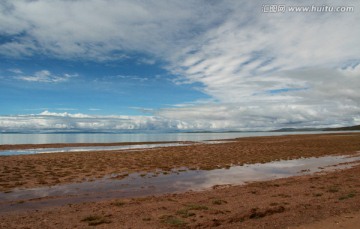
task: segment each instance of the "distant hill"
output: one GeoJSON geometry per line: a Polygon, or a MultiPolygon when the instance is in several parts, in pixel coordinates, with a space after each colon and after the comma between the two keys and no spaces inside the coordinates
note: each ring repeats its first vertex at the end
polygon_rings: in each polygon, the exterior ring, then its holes
{"type": "Polygon", "coordinates": [[[343,127],[335,128],[328,128],[322,130],[326,131],[347,131],[356,130],[360,130],[360,125],[356,125],[356,126],[343,127]]]}
{"type": "Polygon", "coordinates": [[[280,128],[282,129],[273,130],[269,132],[290,132],[305,131],[322,131],[322,129],[312,128],[280,128]]]}
{"type": "Polygon", "coordinates": [[[355,130],[353,131],[360,130],[360,125],[356,125],[356,126],[343,127],[333,128],[284,128],[270,131],[273,132],[287,132],[304,131],[350,131],[355,130]]]}

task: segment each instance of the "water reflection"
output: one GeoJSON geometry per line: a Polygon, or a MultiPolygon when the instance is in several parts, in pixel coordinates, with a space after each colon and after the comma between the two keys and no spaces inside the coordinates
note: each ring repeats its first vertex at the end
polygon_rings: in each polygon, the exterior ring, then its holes
{"type": "Polygon", "coordinates": [[[121,180],[113,179],[109,177],[90,182],[76,183],[47,187],[20,190],[16,190],[10,193],[0,193],[0,212],[12,211],[17,208],[25,209],[27,208],[32,209],[47,206],[63,205],[69,203],[75,203],[125,197],[131,197],[152,195],[168,193],[183,192],[191,190],[198,191],[208,189],[216,185],[239,185],[247,182],[268,180],[318,172],[331,170],[348,168],[358,163],[360,159],[360,155],[353,156],[329,156],[317,158],[307,158],[292,160],[286,160],[278,161],[262,164],[252,164],[240,166],[234,166],[228,169],[217,169],[208,171],[204,170],[188,170],[181,172],[174,170],[173,173],[167,175],[150,173],[145,176],[135,173],[121,180]],[[10,204],[20,200],[26,200],[43,197],[52,197],[33,201],[27,201],[22,204],[10,204]]]}
{"type": "Polygon", "coordinates": [[[51,153],[55,153],[76,152],[99,151],[123,150],[129,150],[146,149],[162,147],[179,146],[184,146],[189,145],[188,143],[184,143],[178,142],[180,143],[172,143],[150,144],[129,145],[111,146],[103,146],[81,147],[73,147],[51,148],[43,148],[35,149],[13,150],[8,150],[0,151],[0,155],[5,156],[21,155],[28,154],[51,153]]]}
{"type": "Polygon", "coordinates": [[[241,137],[262,136],[276,136],[281,135],[304,134],[315,134],[340,133],[335,131],[314,131],[310,132],[252,132],[206,133],[133,133],[129,134],[123,133],[43,133],[39,134],[35,133],[29,134],[23,134],[15,133],[17,134],[0,133],[0,144],[40,144],[63,143],[102,143],[125,142],[148,142],[171,141],[202,141],[207,140],[232,139],[241,137]]]}

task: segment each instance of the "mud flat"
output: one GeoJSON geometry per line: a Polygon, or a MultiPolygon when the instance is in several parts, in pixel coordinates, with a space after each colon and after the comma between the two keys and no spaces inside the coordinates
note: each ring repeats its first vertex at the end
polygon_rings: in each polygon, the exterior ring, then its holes
{"type": "MultiPolygon", "coordinates": [[[[335,216],[345,220],[356,219],[360,206],[360,167],[356,162],[355,158],[360,150],[360,133],[351,134],[286,136],[245,138],[218,144],[198,144],[183,146],[150,149],[143,151],[123,151],[59,153],[0,157],[2,204],[11,205],[13,210],[0,212],[0,228],[88,228],[96,225],[100,228],[167,228],[171,227],[190,228],[205,228],[209,227],[230,228],[282,228],[311,225],[331,219],[335,216]],[[234,167],[274,161],[294,159],[314,158],[331,155],[352,155],[354,160],[341,162],[332,166],[331,171],[310,174],[306,168],[300,170],[297,176],[265,181],[250,182],[245,185],[234,184],[214,183],[200,191],[191,191],[163,194],[144,194],[139,197],[113,197],[102,199],[103,194],[97,191],[99,199],[72,201],[81,191],[64,195],[59,199],[58,204],[40,206],[44,203],[58,199],[53,195],[33,198],[6,199],[4,196],[35,188],[43,189],[49,186],[70,185],[75,182],[92,181],[96,182],[100,179],[124,180],[136,173],[144,179],[150,174],[155,178],[180,175],[189,172],[223,170],[231,171],[234,167]]],[[[313,169],[324,170],[320,166],[313,169]]]]}

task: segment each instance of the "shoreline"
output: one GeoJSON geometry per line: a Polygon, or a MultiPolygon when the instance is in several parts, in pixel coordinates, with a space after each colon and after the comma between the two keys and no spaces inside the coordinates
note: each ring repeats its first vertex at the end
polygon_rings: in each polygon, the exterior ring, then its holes
{"type": "Polygon", "coordinates": [[[71,147],[96,147],[117,146],[121,146],[142,145],[162,144],[173,143],[192,143],[194,142],[186,141],[159,141],[155,142],[124,142],[102,143],[58,143],[36,144],[8,144],[0,145],[0,151],[7,150],[16,150],[35,149],[58,148],[71,147]]]}
{"type": "MultiPolygon", "coordinates": [[[[330,219],[335,216],[339,217],[343,214],[358,214],[360,207],[360,165],[356,165],[351,168],[329,172],[258,182],[251,182],[244,185],[216,185],[211,189],[203,191],[191,191],[175,194],[165,194],[132,198],[117,198],[92,202],[74,203],[53,207],[46,207],[36,210],[25,210],[0,213],[0,227],[9,228],[29,227],[34,228],[58,227],[67,228],[87,228],[93,225],[99,225],[99,228],[129,227],[134,228],[167,228],[171,227],[190,228],[206,228],[210,227],[227,228],[283,228],[300,226],[330,219]]],[[[294,135],[240,138],[226,143],[193,145],[159,148],[133,152],[129,151],[113,152],[109,151],[99,152],[56,153],[32,155],[6,156],[0,158],[0,192],[10,192],[15,188],[22,189],[72,183],[101,178],[111,173],[128,174],[135,172],[146,173],[159,172],[172,173],[172,168],[181,168],[210,170],[220,168],[228,168],[235,165],[262,163],[280,160],[314,157],[329,155],[353,155],[360,151],[360,133],[340,133],[336,134],[294,135]]],[[[38,203],[51,197],[13,202],[14,208],[25,209],[29,205],[38,203]]]]}
{"type": "Polygon", "coordinates": [[[21,149],[40,146],[45,147],[65,147],[69,145],[89,146],[114,145],[121,145],[162,143],[183,142],[198,142],[207,141],[226,140],[257,137],[297,135],[306,135],[343,134],[360,133],[357,129],[352,131],[304,131],[294,132],[290,131],[286,132],[243,132],[209,133],[183,133],[155,134],[131,134],[105,134],[105,137],[101,134],[83,133],[79,134],[80,136],[76,137],[78,134],[74,134],[74,138],[69,139],[63,138],[52,138],[58,134],[44,134],[45,135],[50,135],[48,139],[39,138],[42,134],[20,134],[20,139],[16,138],[18,134],[13,134],[9,140],[9,134],[4,134],[0,133],[0,148],[9,149],[21,149]],[[23,135],[29,135],[30,138],[24,138],[23,135]],[[6,138],[1,135],[7,136],[6,138]],[[32,136],[38,136],[36,137],[30,137],[32,136]]]}
{"type": "Polygon", "coordinates": [[[316,157],[330,155],[338,155],[353,154],[360,150],[360,133],[352,134],[300,135],[288,135],[282,136],[238,138],[226,143],[210,144],[195,144],[183,146],[174,146],[136,151],[127,150],[113,151],[79,152],[53,153],[24,155],[0,156],[0,192],[6,192],[16,188],[28,188],[48,186],[97,179],[110,174],[121,174],[120,179],[131,173],[146,173],[150,172],[157,173],[170,173],[175,168],[186,168],[190,170],[208,170],[231,167],[237,165],[262,163],[279,160],[297,159],[303,157],[316,157]]]}
{"type": "Polygon", "coordinates": [[[0,193],[0,213],[24,210],[41,210],[42,208],[62,206],[67,204],[71,204],[89,202],[97,202],[107,200],[123,198],[133,198],[151,196],[155,196],[178,193],[179,194],[189,192],[199,192],[231,186],[242,186],[251,183],[270,181],[299,176],[327,174],[338,171],[349,169],[360,165],[360,153],[349,156],[329,156],[313,158],[307,158],[291,160],[284,160],[262,164],[251,164],[240,166],[236,166],[226,169],[217,169],[208,171],[202,170],[195,170],[195,171],[183,169],[166,174],[142,173],[135,173],[121,179],[111,176],[106,178],[78,183],[74,183],[45,187],[40,187],[29,189],[20,189],[7,193],[0,193]],[[23,204],[18,205],[19,201],[23,204]]]}
{"type": "MultiPolygon", "coordinates": [[[[351,135],[355,134],[356,135],[360,134],[360,131],[330,131],[323,133],[319,132],[313,133],[315,132],[304,132],[300,133],[294,132],[296,133],[288,132],[280,132],[280,135],[271,135],[249,136],[245,136],[241,137],[212,139],[207,140],[191,141],[142,141],[112,142],[94,142],[72,143],[50,143],[28,144],[0,144],[0,151],[9,150],[17,150],[47,148],[53,148],[76,147],[85,147],[118,146],[145,145],[159,144],[176,143],[191,143],[195,144],[195,143],[223,141],[237,141],[243,139],[263,138],[270,137],[298,136],[303,136],[332,135],[338,136],[345,135],[351,135]]],[[[273,133],[279,133],[278,131],[273,133]]]]}
{"type": "MultiPolygon", "coordinates": [[[[333,222],[333,218],[341,218],[343,222],[354,220],[354,218],[344,218],[349,215],[356,218],[360,213],[360,179],[357,175],[360,171],[360,165],[349,169],[321,174],[307,175],[261,182],[256,182],[238,186],[219,186],[209,190],[198,192],[189,192],[177,194],[167,194],[156,196],[149,196],[134,198],[123,198],[92,202],[66,204],[62,206],[42,208],[38,210],[27,210],[9,212],[0,214],[0,227],[9,229],[26,227],[35,228],[88,228],[99,224],[98,228],[210,228],[214,227],[223,228],[319,228],[319,225],[328,225],[333,222]]],[[[357,229],[356,221],[348,224],[350,229],[357,229]]],[[[20,208],[25,202],[13,203],[20,208]]],[[[30,204],[39,200],[29,200],[30,204]]]]}

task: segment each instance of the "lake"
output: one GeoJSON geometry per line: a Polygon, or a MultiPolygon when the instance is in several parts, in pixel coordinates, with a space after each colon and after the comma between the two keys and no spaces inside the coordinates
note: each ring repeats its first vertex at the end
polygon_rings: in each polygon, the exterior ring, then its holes
{"type": "Polygon", "coordinates": [[[243,137],[262,136],[277,136],[282,135],[305,134],[314,134],[337,133],[339,132],[321,131],[314,131],[310,132],[242,132],[220,133],[136,133],[132,134],[118,133],[114,134],[110,133],[55,133],[47,134],[49,133],[33,134],[17,134],[0,133],[0,145],[11,144],[39,144],[62,143],[102,143],[125,142],[151,142],[174,141],[204,141],[209,140],[230,139],[243,137]]]}

